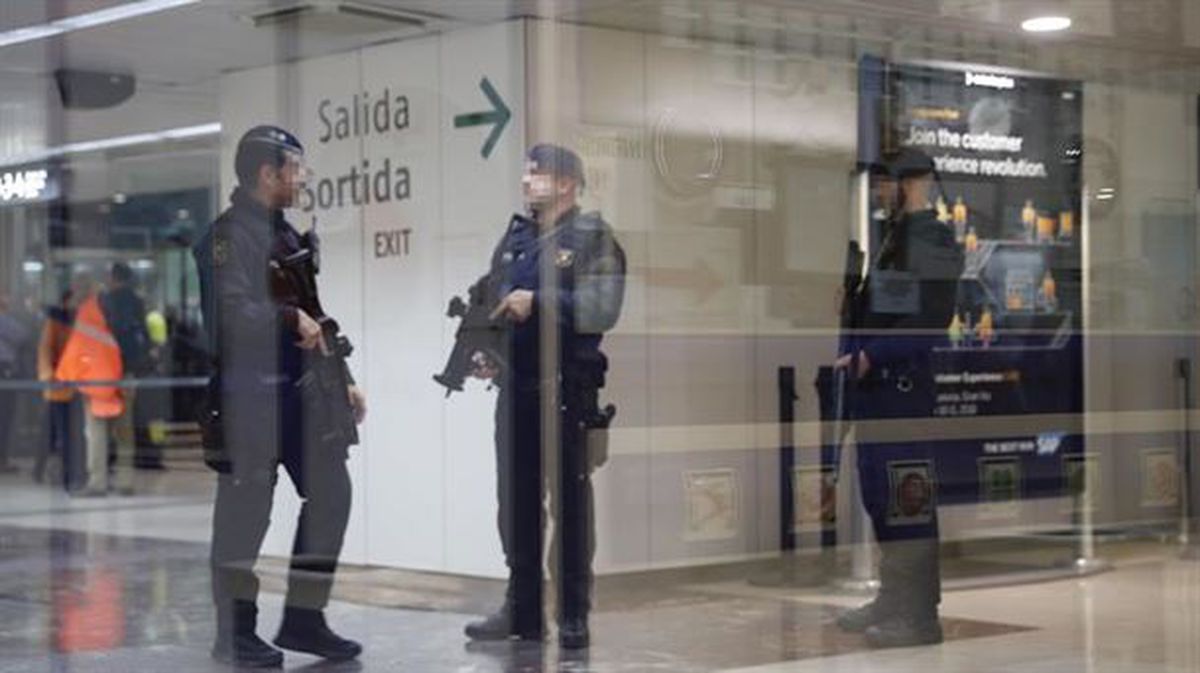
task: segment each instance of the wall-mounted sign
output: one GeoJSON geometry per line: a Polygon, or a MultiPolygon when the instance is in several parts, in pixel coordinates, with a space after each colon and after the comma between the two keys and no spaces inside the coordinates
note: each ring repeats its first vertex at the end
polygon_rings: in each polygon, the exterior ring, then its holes
{"type": "MultiPolygon", "coordinates": [[[[928,208],[961,248],[965,266],[957,288],[955,308],[928,359],[934,380],[932,417],[1075,416],[1083,411],[1082,300],[1082,148],[1083,89],[1080,82],[967,67],[891,63],[869,57],[860,64],[860,160],[863,166],[885,162],[888,154],[905,148],[926,153],[938,170],[928,208]]],[[[940,503],[981,502],[992,506],[986,516],[1011,511],[1007,504],[1019,499],[1061,496],[1059,457],[1065,453],[1082,454],[1084,441],[1073,424],[1054,421],[1014,436],[968,437],[940,442],[935,455],[940,503]]],[[[879,216],[870,223],[870,249],[878,250],[890,221],[879,216]]],[[[892,299],[888,305],[877,299],[871,309],[910,312],[912,307],[881,292],[872,295],[892,299]]],[[[872,411],[883,417],[894,412],[889,407],[872,411]]],[[[876,271],[878,283],[889,280],[876,271]]],[[[1084,471],[1071,472],[1082,480],[1084,471]]]]}
{"type": "Polygon", "coordinates": [[[5,205],[47,201],[58,197],[59,190],[57,181],[48,168],[44,167],[21,167],[0,169],[0,203],[5,205]]]}

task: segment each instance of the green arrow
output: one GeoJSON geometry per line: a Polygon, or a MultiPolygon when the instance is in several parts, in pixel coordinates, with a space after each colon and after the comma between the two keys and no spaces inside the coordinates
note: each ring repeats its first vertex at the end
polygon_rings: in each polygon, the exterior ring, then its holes
{"type": "Polygon", "coordinates": [[[469,113],[456,116],[454,120],[455,128],[466,128],[494,124],[493,128],[482,149],[482,155],[485,159],[489,158],[512,116],[511,110],[505,103],[486,76],[481,80],[480,87],[493,107],[492,111],[469,113]]]}

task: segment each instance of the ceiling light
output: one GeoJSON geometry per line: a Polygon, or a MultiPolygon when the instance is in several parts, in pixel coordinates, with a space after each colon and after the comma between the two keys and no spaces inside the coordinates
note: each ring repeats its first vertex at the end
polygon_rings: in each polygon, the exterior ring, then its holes
{"type": "Polygon", "coordinates": [[[61,156],[114,149],[160,142],[186,140],[220,134],[222,127],[220,123],[209,123],[194,126],[180,127],[153,132],[135,134],[67,144],[26,155],[0,157],[0,166],[7,166],[34,163],[61,156]]]}
{"type": "Polygon", "coordinates": [[[1037,33],[1058,32],[1069,29],[1072,25],[1072,21],[1069,17],[1061,16],[1042,16],[1028,19],[1021,24],[1024,31],[1037,33]]]}
{"type": "Polygon", "coordinates": [[[63,33],[66,29],[47,24],[20,28],[0,33],[0,47],[47,38],[63,33]]]}
{"type": "Polygon", "coordinates": [[[424,28],[432,20],[445,19],[442,15],[416,10],[409,10],[350,0],[306,0],[295,4],[273,5],[261,11],[256,11],[241,17],[258,28],[300,24],[312,28],[339,31],[356,31],[376,30],[401,26],[424,28]]]}
{"type": "Polygon", "coordinates": [[[4,47],[51,37],[73,31],[113,23],[197,3],[201,0],[139,0],[96,11],[70,16],[43,24],[24,27],[0,33],[0,47],[4,47]]]}

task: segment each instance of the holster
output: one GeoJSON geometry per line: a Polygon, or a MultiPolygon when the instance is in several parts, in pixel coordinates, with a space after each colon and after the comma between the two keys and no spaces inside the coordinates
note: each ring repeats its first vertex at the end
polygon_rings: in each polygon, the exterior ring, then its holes
{"type": "Polygon", "coordinates": [[[615,405],[609,404],[602,409],[598,408],[582,420],[582,427],[584,432],[586,448],[588,452],[588,462],[590,469],[594,470],[602,466],[607,462],[609,455],[609,429],[617,411],[615,405]]]}
{"type": "Polygon", "coordinates": [[[599,392],[605,384],[607,361],[603,354],[595,353],[593,357],[588,357],[568,368],[565,389],[568,407],[574,411],[573,420],[578,423],[583,442],[583,448],[587,451],[589,470],[595,470],[607,462],[609,454],[609,430],[617,411],[616,405],[609,404],[601,408],[599,401],[599,392]]]}
{"type": "Polygon", "coordinates": [[[220,376],[214,373],[210,379],[195,411],[200,430],[204,462],[211,469],[217,472],[226,474],[232,472],[232,462],[226,442],[225,421],[222,406],[222,388],[220,376]]]}

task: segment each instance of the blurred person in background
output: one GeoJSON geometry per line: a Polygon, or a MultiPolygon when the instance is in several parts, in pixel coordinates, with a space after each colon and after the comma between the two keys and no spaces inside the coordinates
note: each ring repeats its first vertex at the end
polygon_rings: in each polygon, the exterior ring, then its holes
{"type": "Polygon", "coordinates": [[[84,396],[87,473],[86,486],[75,494],[86,497],[106,496],[110,488],[122,494],[132,494],[132,436],[118,436],[118,453],[114,479],[110,481],[109,449],[110,435],[118,428],[126,408],[124,394],[118,383],[125,376],[119,344],[106,319],[102,304],[103,285],[86,279],[86,294],[76,313],[74,323],[56,370],[57,379],[84,384],[78,389],[84,396]]]}
{"type": "MultiPolygon", "coordinates": [[[[147,324],[147,310],[143,300],[136,290],[134,273],[126,263],[118,262],[111,267],[108,288],[99,298],[105,319],[117,343],[120,352],[124,377],[128,381],[153,373],[152,344],[147,324]]],[[[137,438],[135,426],[138,391],[134,385],[127,385],[121,388],[124,405],[123,413],[112,421],[111,431],[117,443],[119,460],[124,458],[129,465],[136,465],[137,438]]],[[[126,480],[117,486],[128,493],[133,491],[132,471],[126,480]]]]}
{"type": "MultiPolygon", "coordinates": [[[[20,356],[30,336],[30,332],[26,324],[12,311],[8,297],[0,294],[0,384],[12,384],[19,378],[20,356]]],[[[11,462],[10,452],[13,436],[15,403],[18,396],[16,390],[0,387],[0,473],[14,473],[17,469],[11,462]]]]}
{"type": "MultiPolygon", "coordinates": [[[[46,438],[40,444],[33,472],[33,480],[40,483],[45,481],[48,461],[55,456],[61,461],[63,486],[69,490],[83,486],[78,461],[71,460],[70,439],[74,389],[69,387],[46,388],[42,393],[46,403],[43,426],[46,438]]],[[[37,374],[39,382],[48,383],[57,380],[56,371],[69,338],[74,320],[73,291],[67,290],[61,294],[58,304],[46,308],[37,351],[37,374]]]]}

